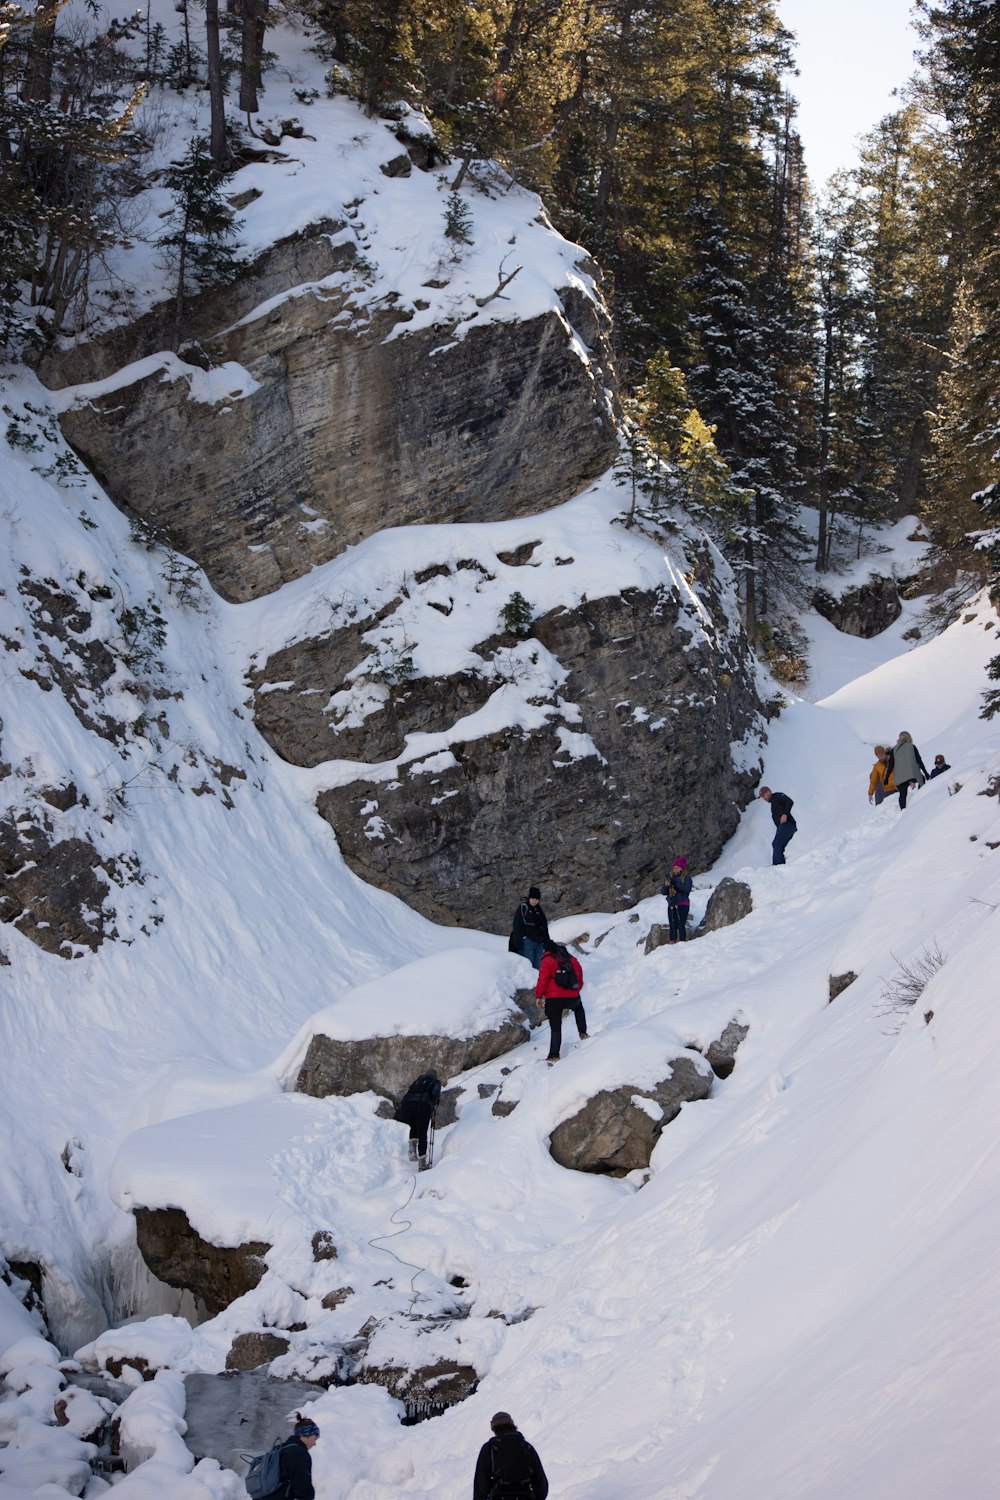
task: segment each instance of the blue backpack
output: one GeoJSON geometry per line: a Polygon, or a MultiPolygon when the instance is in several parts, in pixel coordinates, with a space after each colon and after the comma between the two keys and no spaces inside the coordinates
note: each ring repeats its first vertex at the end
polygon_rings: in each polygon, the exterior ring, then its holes
{"type": "Polygon", "coordinates": [[[277,1438],[269,1450],[260,1455],[250,1456],[249,1466],[245,1479],[245,1485],[248,1495],[254,1500],[264,1500],[268,1497],[282,1494],[284,1489],[280,1476],[280,1456],[282,1448],[287,1439],[277,1438]]]}

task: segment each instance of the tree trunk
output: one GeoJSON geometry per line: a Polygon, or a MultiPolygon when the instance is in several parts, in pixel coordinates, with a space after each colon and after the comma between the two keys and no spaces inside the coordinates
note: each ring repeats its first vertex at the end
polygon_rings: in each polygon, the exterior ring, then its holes
{"type": "Polygon", "coordinates": [[[260,81],[261,58],[265,25],[266,0],[242,0],[242,18],[241,37],[242,43],[239,108],[248,115],[257,112],[259,108],[257,91],[260,81]]]}
{"type": "Polygon", "coordinates": [[[213,165],[221,171],[228,163],[228,146],[226,132],[224,88],[221,65],[218,0],[206,0],[206,45],[208,61],[208,81],[210,104],[210,154],[213,165]]]}

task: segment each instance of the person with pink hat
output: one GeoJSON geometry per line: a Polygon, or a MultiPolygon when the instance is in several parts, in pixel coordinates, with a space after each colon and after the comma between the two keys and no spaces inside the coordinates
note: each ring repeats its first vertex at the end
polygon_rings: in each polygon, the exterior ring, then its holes
{"type": "Polygon", "coordinates": [[[669,944],[686,940],[686,924],[690,907],[690,897],[692,886],[692,878],[687,872],[687,859],[679,855],[674,861],[660,892],[668,900],[669,944]]]}

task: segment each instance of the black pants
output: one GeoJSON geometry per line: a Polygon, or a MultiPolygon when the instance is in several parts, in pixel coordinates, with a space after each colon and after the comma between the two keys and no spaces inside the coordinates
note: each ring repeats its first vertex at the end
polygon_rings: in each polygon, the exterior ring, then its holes
{"type": "Polygon", "coordinates": [[[545,1000],[545,1014],[550,1026],[550,1036],[549,1059],[557,1059],[560,1054],[562,1026],[562,1011],[567,1008],[572,1009],[576,1022],[578,1031],[581,1037],[586,1034],[586,1019],[584,1009],[579,997],[558,997],[545,1000]]]}
{"type": "Polygon", "coordinates": [[[404,1099],[396,1114],[396,1119],[409,1125],[409,1139],[418,1141],[418,1155],[423,1156],[427,1154],[428,1130],[433,1113],[433,1107],[428,1103],[404,1099]]]}
{"type": "Polygon", "coordinates": [[[899,790],[899,803],[900,809],[905,809],[907,802],[907,798],[908,792],[912,789],[916,789],[917,785],[916,781],[909,781],[903,783],[899,790]]]}
{"type": "Polygon", "coordinates": [[[669,936],[671,942],[686,941],[686,923],[689,911],[689,903],[668,906],[669,936]]]}

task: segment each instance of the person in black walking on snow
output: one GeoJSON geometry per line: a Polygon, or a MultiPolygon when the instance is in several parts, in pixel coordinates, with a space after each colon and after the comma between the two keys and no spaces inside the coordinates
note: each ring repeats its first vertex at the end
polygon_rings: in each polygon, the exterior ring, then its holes
{"type": "Polygon", "coordinates": [[[529,959],[536,971],[540,968],[544,950],[544,945],[548,938],[548,926],[546,916],[540,905],[540,889],[536,886],[530,886],[526,900],[520,903],[514,915],[512,930],[508,946],[509,950],[529,959]]]}
{"type": "Polygon", "coordinates": [[[933,779],[947,771],[950,770],[950,766],[946,761],[944,755],[938,753],[934,758],[933,766],[929,773],[928,780],[933,779]]]}
{"type": "Polygon", "coordinates": [[[536,1450],[517,1429],[509,1412],[497,1412],[491,1420],[493,1436],[483,1445],[478,1456],[474,1480],[473,1500],[523,1500],[545,1500],[548,1493],[548,1481],[536,1450]]]}
{"type": "Polygon", "coordinates": [[[426,1170],[428,1164],[426,1159],[429,1127],[440,1100],[442,1086],[435,1070],[429,1069],[410,1084],[395,1114],[395,1120],[409,1125],[409,1161],[419,1161],[419,1170],[426,1170]]]}
{"type": "Polygon", "coordinates": [[[776,831],[772,844],[772,865],[785,865],[785,849],[797,831],[797,825],[792,815],[793,800],[784,793],[774,792],[768,786],[761,786],[757,795],[769,804],[776,831]]]}
{"type": "Polygon", "coordinates": [[[687,862],[685,857],[679,856],[674,862],[660,891],[668,900],[669,940],[670,944],[686,940],[686,922],[689,914],[692,879],[687,872],[687,862]]]}
{"type": "Polygon", "coordinates": [[[584,983],[582,968],[578,960],[569,954],[566,948],[551,939],[547,939],[536,986],[536,998],[539,1005],[544,1005],[544,1011],[550,1027],[550,1045],[547,1061],[550,1065],[559,1060],[561,1041],[563,1011],[568,1008],[573,1011],[581,1041],[589,1039],[584,1009],[579,995],[584,983]]]}
{"type": "Polygon", "coordinates": [[[311,1450],[319,1439],[320,1429],[316,1423],[296,1413],[296,1420],[292,1435],[280,1448],[279,1471],[281,1483],[278,1493],[289,1500],[314,1500],[315,1493],[312,1481],[312,1467],[311,1450]]]}

